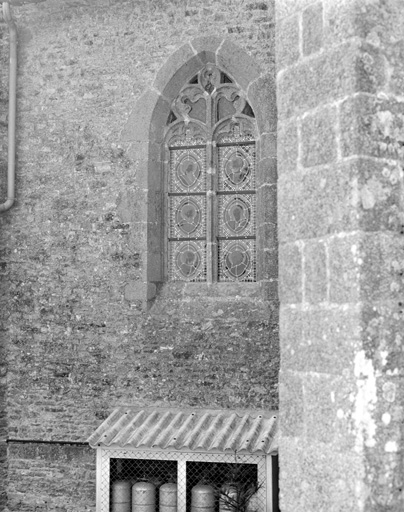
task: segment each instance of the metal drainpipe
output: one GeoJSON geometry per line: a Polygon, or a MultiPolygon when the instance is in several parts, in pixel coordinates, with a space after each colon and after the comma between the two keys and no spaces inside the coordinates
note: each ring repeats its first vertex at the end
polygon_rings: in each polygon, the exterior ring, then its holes
{"type": "Polygon", "coordinates": [[[4,203],[0,204],[0,212],[8,211],[14,203],[15,195],[15,171],[16,121],[16,92],[17,70],[17,31],[16,26],[10,12],[9,2],[3,2],[3,16],[8,25],[9,29],[10,56],[9,73],[9,104],[8,127],[8,170],[7,199],[4,203]]]}

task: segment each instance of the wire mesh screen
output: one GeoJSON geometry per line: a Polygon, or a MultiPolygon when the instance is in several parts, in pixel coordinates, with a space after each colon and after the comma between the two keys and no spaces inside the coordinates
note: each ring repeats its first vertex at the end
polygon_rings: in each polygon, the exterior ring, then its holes
{"type": "Polygon", "coordinates": [[[137,453],[111,451],[103,454],[102,460],[97,511],[102,512],[253,512],[264,512],[266,508],[266,486],[265,457],[244,455],[241,461],[224,454],[172,453],[145,452],[137,453]]]}
{"type": "Polygon", "coordinates": [[[187,470],[186,497],[187,512],[236,512],[257,512],[259,508],[257,504],[258,478],[256,464],[244,464],[189,461],[186,465],[187,470]]]}

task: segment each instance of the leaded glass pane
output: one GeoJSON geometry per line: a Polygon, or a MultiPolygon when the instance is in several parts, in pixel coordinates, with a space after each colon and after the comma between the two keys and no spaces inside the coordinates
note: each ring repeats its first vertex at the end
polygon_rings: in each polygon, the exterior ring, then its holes
{"type": "Polygon", "coordinates": [[[206,201],[205,196],[172,196],[169,198],[170,220],[170,238],[197,238],[204,237],[206,233],[206,201]]]}
{"type": "Polygon", "coordinates": [[[206,196],[206,148],[183,147],[170,150],[169,187],[169,196],[168,200],[169,212],[169,277],[173,280],[202,281],[206,279],[206,196]]]}
{"type": "Polygon", "coordinates": [[[169,192],[174,193],[197,192],[201,192],[205,191],[206,185],[206,177],[205,148],[183,148],[170,151],[170,175],[169,192]]]}
{"type": "Polygon", "coordinates": [[[245,239],[247,240],[219,240],[219,275],[221,281],[256,281],[256,245],[255,240],[245,239]]]}
{"type": "Polygon", "coordinates": [[[206,281],[206,272],[205,243],[204,241],[172,241],[170,244],[170,258],[169,273],[172,280],[187,281],[206,281]]]}
{"type": "Polygon", "coordinates": [[[251,144],[245,144],[243,145],[219,147],[219,191],[251,190],[255,188],[255,145],[251,144]]]}
{"type": "Polygon", "coordinates": [[[241,195],[219,195],[219,237],[238,237],[255,236],[255,194],[243,194],[241,195]]]}
{"type": "MultiPolygon", "coordinates": [[[[256,224],[255,220],[256,212],[255,177],[255,145],[244,141],[230,146],[231,135],[229,136],[227,144],[218,148],[219,177],[218,200],[218,228],[219,270],[218,275],[220,281],[256,281],[256,250],[255,240],[256,224]]],[[[240,132],[233,132],[235,137],[240,139],[240,132]]]]}

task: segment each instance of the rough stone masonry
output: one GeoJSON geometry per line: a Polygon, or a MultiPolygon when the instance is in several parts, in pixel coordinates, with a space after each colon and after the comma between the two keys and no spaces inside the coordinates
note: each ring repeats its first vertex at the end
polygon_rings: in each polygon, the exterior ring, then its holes
{"type": "MultiPolygon", "coordinates": [[[[149,129],[150,120],[136,114],[155,96],[160,83],[172,83],[177,94],[184,83],[170,82],[176,65],[181,68],[197,53],[212,60],[228,54],[227,68],[235,70],[244,90],[257,88],[258,83],[272,84],[272,97],[275,92],[274,7],[271,2],[239,1],[204,2],[154,1],[98,2],[71,1],[17,2],[12,5],[19,40],[17,150],[17,201],[15,207],[1,217],[2,321],[3,378],[1,391],[6,412],[1,440],[4,451],[3,503],[6,510],[39,510],[82,511],[95,509],[95,455],[85,441],[113,408],[121,404],[234,408],[277,409],[279,364],[276,235],[275,101],[263,103],[257,113],[271,158],[260,159],[260,174],[272,173],[262,190],[271,201],[271,209],[265,209],[258,227],[270,240],[271,273],[259,282],[207,288],[203,283],[160,285],[153,303],[147,305],[148,283],[150,241],[144,229],[154,197],[143,184],[149,152],[156,139],[139,140],[140,132],[149,129]]],[[[6,109],[8,33],[2,22],[2,105],[6,109]]]]}
{"type": "MultiPolygon", "coordinates": [[[[0,363],[0,511],[95,511],[95,457],[84,441],[117,404],[267,409],[280,409],[280,487],[282,511],[403,511],[403,309],[404,231],[403,154],[404,16],[400,0],[281,0],[260,2],[243,0],[132,0],[11,1],[18,32],[17,202],[11,211],[0,216],[1,328],[0,363]],[[149,198],[140,182],[151,149],[133,135],[140,125],[131,118],[168,60],[201,36],[207,36],[199,49],[218,57],[226,45],[235,45],[259,65],[261,85],[265,99],[258,114],[269,120],[278,113],[262,140],[268,154],[259,167],[269,177],[265,189],[270,193],[261,228],[268,243],[264,252],[274,263],[263,284],[248,292],[238,285],[221,291],[181,285],[156,286],[156,299],[147,307],[148,242],[145,229],[149,198]],[[279,242],[279,303],[277,287],[279,242]],[[278,399],[279,346],[281,357],[278,399]]],[[[5,23],[0,21],[0,135],[3,150],[0,159],[2,196],[5,187],[8,35],[5,23]]]]}
{"type": "Polygon", "coordinates": [[[404,19],[400,1],[353,1],[295,2],[277,1],[277,35],[278,165],[278,198],[281,368],[280,377],[280,478],[282,510],[302,510],[397,511],[403,508],[403,278],[404,259],[403,174],[403,34],[404,19]]]}

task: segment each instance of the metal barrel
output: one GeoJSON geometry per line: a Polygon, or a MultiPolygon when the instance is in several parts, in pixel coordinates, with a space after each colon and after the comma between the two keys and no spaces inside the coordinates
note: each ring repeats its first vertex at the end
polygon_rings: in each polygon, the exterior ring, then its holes
{"type": "Polygon", "coordinates": [[[166,483],[160,487],[159,492],[159,512],[177,512],[177,485],[173,483],[166,483]]]}
{"type": "Polygon", "coordinates": [[[213,487],[208,485],[198,484],[192,488],[191,495],[192,493],[191,508],[191,512],[214,512],[215,504],[215,500],[214,491],[213,487]]]}
{"type": "Polygon", "coordinates": [[[132,512],[156,512],[155,508],[156,506],[156,489],[155,485],[149,482],[136,482],[132,487],[132,512]]]}
{"type": "Polygon", "coordinates": [[[118,480],[112,483],[112,512],[131,512],[131,481],[118,480]]]}

